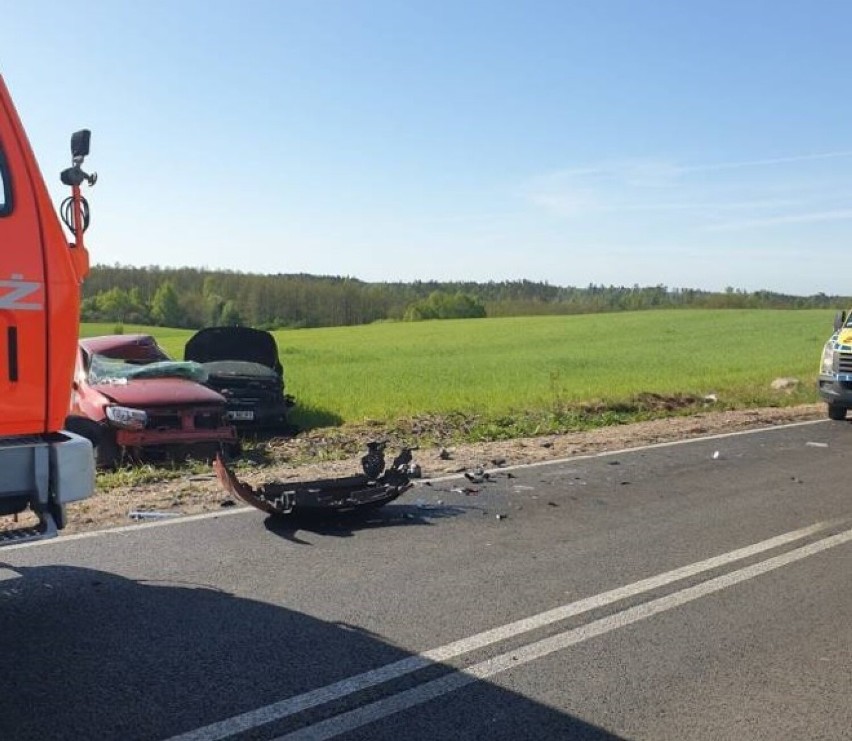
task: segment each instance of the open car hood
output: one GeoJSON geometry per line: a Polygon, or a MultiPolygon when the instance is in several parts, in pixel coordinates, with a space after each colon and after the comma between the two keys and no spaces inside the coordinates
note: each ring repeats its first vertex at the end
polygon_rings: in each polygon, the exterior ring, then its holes
{"type": "Polygon", "coordinates": [[[203,329],[190,338],[184,349],[185,360],[206,363],[231,360],[258,363],[272,369],[280,375],[284,373],[278,357],[278,348],[275,339],[269,332],[246,327],[212,327],[203,329]]]}

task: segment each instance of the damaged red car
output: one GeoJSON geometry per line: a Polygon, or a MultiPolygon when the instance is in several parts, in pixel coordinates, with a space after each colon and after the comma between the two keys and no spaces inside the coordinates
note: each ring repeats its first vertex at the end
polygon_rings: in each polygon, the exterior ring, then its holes
{"type": "Polygon", "coordinates": [[[172,361],[151,335],[110,335],[80,340],[73,384],[70,418],[88,418],[98,466],[113,467],[125,456],[136,458],[179,458],[189,456],[210,457],[219,451],[232,452],[236,447],[236,430],[226,419],[225,397],[202,384],[207,380],[205,369],[198,363],[172,361]]]}

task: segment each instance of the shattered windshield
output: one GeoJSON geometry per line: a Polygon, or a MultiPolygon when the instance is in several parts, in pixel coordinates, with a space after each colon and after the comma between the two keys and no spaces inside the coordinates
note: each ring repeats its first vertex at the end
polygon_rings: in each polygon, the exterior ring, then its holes
{"type": "Polygon", "coordinates": [[[190,361],[172,361],[168,360],[143,363],[105,356],[100,354],[93,354],[91,360],[88,376],[90,383],[105,383],[124,384],[133,379],[152,378],[181,378],[204,383],[207,379],[208,373],[201,364],[190,361]]]}

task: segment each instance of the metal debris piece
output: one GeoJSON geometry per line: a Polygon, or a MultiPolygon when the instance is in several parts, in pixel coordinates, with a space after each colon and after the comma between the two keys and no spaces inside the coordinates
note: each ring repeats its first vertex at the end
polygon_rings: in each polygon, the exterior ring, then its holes
{"type": "Polygon", "coordinates": [[[151,520],[172,518],[181,516],[181,513],[154,511],[141,511],[135,510],[128,513],[128,517],[133,520],[139,521],[144,520],[151,520]]]}
{"type": "Polygon", "coordinates": [[[407,475],[412,478],[421,478],[422,474],[421,468],[418,464],[414,463],[408,463],[406,470],[407,475]]]}

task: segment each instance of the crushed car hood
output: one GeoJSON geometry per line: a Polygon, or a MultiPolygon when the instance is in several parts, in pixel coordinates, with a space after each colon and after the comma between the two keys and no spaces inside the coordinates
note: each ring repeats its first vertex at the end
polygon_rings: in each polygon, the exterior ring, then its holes
{"type": "Polygon", "coordinates": [[[278,356],[278,348],[275,339],[269,332],[246,327],[209,327],[201,330],[191,337],[184,349],[184,360],[206,363],[229,360],[258,363],[272,369],[280,375],[282,370],[278,356]]]}
{"type": "Polygon", "coordinates": [[[224,398],[218,393],[196,382],[178,378],[154,378],[150,379],[137,379],[126,382],[106,382],[93,384],[92,387],[115,403],[136,407],[195,404],[224,404],[224,398]]]}

